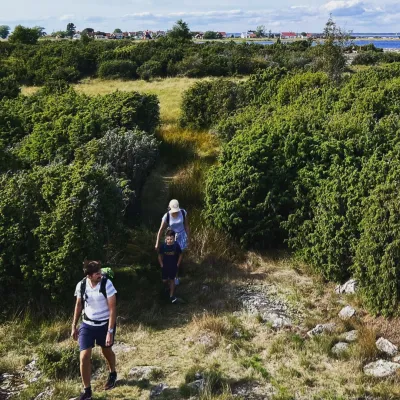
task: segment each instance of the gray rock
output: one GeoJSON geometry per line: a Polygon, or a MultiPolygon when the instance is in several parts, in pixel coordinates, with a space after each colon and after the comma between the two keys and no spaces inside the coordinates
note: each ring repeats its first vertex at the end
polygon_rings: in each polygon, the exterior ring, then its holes
{"type": "Polygon", "coordinates": [[[351,330],[353,331],[346,332],[341,335],[340,334],[340,339],[345,341],[348,342],[353,342],[357,340],[358,338],[358,331],[356,330],[351,330]]]}
{"type": "Polygon", "coordinates": [[[341,294],[345,293],[346,294],[354,294],[357,290],[358,284],[357,280],[353,279],[351,279],[342,285],[340,285],[336,286],[335,291],[336,293],[341,294]]]}
{"type": "Polygon", "coordinates": [[[393,362],[400,363],[400,355],[398,355],[396,356],[392,359],[393,362]]]}
{"type": "Polygon", "coordinates": [[[343,353],[348,350],[349,344],[345,342],[337,342],[332,348],[332,350],[331,350],[333,354],[339,355],[343,353]]]}
{"type": "Polygon", "coordinates": [[[363,369],[365,374],[370,376],[379,377],[385,377],[389,376],[394,375],[399,368],[400,368],[400,364],[380,359],[380,360],[367,364],[363,369]]]}
{"type": "Polygon", "coordinates": [[[152,366],[138,366],[140,367],[135,367],[131,369],[128,375],[132,378],[138,381],[149,380],[151,379],[152,374],[160,370],[158,367],[152,366]]]}
{"type": "Polygon", "coordinates": [[[376,342],[376,346],[380,351],[385,353],[389,355],[390,356],[394,356],[398,353],[398,349],[397,346],[396,346],[388,340],[381,337],[376,342]]]}
{"type": "Polygon", "coordinates": [[[36,396],[34,400],[39,400],[50,399],[52,396],[54,391],[54,387],[53,389],[49,388],[48,388],[43,392],[42,392],[37,396],[36,396]]]}
{"type": "Polygon", "coordinates": [[[351,318],[356,314],[356,310],[350,306],[346,306],[340,311],[338,315],[342,320],[346,320],[351,318]]]}
{"type": "Polygon", "coordinates": [[[38,370],[37,364],[37,360],[35,358],[34,360],[30,362],[30,363],[25,366],[24,370],[32,372],[34,372],[38,370]]]}
{"type": "Polygon", "coordinates": [[[151,399],[160,395],[161,395],[164,390],[168,389],[168,385],[165,384],[165,383],[161,383],[157,385],[152,387],[150,391],[150,399],[151,399]]]}
{"type": "Polygon", "coordinates": [[[205,384],[205,379],[203,378],[201,378],[187,384],[188,387],[192,390],[196,392],[200,392],[204,390],[205,384]]]}
{"type": "Polygon", "coordinates": [[[127,353],[133,351],[135,351],[137,348],[134,346],[130,346],[122,342],[115,342],[113,346],[113,350],[116,354],[127,353]]]}
{"type": "Polygon", "coordinates": [[[282,314],[274,312],[268,312],[263,315],[262,316],[263,321],[264,321],[271,324],[273,329],[279,329],[292,326],[292,322],[290,318],[289,318],[284,314],[282,314]]]}
{"type": "Polygon", "coordinates": [[[316,325],[313,329],[307,332],[307,335],[310,337],[316,336],[320,335],[324,333],[329,333],[333,332],[336,328],[336,324],[334,323],[327,323],[325,324],[320,324],[316,325]]]}

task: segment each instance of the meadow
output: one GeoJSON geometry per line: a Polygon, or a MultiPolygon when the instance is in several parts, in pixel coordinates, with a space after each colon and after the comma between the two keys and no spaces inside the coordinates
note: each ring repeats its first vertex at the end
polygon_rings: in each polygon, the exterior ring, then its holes
{"type": "MultiPolygon", "coordinates": [[[[260,399],[283,400],[296,399],[322,399],[327,400],[375,398],[394,399],[400,396],[399,376],[381,381],[365,377],[362,372],[362,365],[376,357],[375,339],[378,333],[372,320],[362,309],[362,303],[358,295],[344,299],[361,310],[357,318],[349,322],[343,322],[336,317],[345,300],[334,292],[334,285],[315,275],[308,266],[295,260],[287,251],[245,251],[229,236],[206,222],[203,216],[205,179],[210,167],[216,164],[221,148],[221,141],[211,131],[198,131],[177,126],[183,92],[194,84],[196,80],[175,78],[148,82],[88,80],[76,85],[76,91],[90,95],[106,94],[116,90],[145,92],[157,95],[160,101],[161,127],[155,132],[160,144],[160,158],[145,183],[141,195],[141,223],[132,230],[126,247],[114,254],[111,264],[115,270],[115,285],[118,291],[118,328],[116,350],[119,382],[116,388],[106,393],[101,390],[107,373],[99,349],[95,350],[93,365],[94,375],[94,399],[148,399],[152,388],[161,382],[169,385],[158,398],[163,399],[197,398],[201,400],[260,399]],[[189,213],[193,241],[184,262],[184,275],[177,294],[185,304],[170,305],[162,296],[154,246],[156,230],[170,198],[178,198],[189,213]],[[290,327],[278,330],[259,313],[250,310],[244,299],[250,296],[262,301],[269,299],[282,306],[293,320],[290,327]],[[359,330],[359,339],[340,357],[330,351],[342,333],[354,328],[359,330]],[[305,333],[317,324],[332,321],[338,325],[334,332],[310,339],[305,333]],[[131,369],[140,366],[153,366],[151,373],[144,380],[130,374],[131,369]],[[205,378],[205,385],[200,392],[190,385],[197,373],[205,378]]],[[[19,399],[32,399],[47,390],[51,399],[64,399],[78,395],[80,388],[77,364],[76,344],[69,338],[72,315],[73,297],[71,292],[70,304],[53,310],[46,317],[18,312],[0,325],[0,373],[13,373],[13,387],[22,391],[14,396],[19,399]],[[39,380],[29,383],[29,374],[21,374],[27,364],[36,358],[43,374],[39,380]]],[[[23,93],[31,93],[34,89],[26,88],[23,93]]]]}

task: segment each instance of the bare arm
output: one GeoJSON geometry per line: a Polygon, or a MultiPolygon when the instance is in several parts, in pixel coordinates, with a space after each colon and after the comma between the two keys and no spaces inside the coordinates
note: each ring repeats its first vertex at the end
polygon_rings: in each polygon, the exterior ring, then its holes
{"type": "MultiPolygon", "coordinates": [[[[108,298],[107,299],[108,306],[110,314],[109,320],[108,329],[113,329],[115,328],[116,318],[116,296],[114,293],[114,295],[108,298]]],[[[113,343],[113,333],[107,332],[106,341],[106,346],[111,346],[113,343]]]]}
{"type": "Polygon", "coordinates": [[[185,221],[185,230],[187,237],[187,244],[189,247],[190,241],[190,230],[187,216],[186,214],[185,221]]]}
{"type": "Polygon", "coordinates": [[[161,224],[161,225],[157,234],[156,244],[155,245],[155,249],[158,250],[159,246],[160,238],[163,231],[164,230],[168,227],[167,226],[166,222],[162,221],[161,224]]]}
{"type": "Polygon", "coordinates": [[[161,254],[158,255],[158,260],[161,268],[163,268],[163,255],[161,254]]]}
{"type": "Polygon", "coordinates": [[[77,296],[76,301],[73,319],[71,333],[71,337],[75,340],[77,340],[78,335],[77,324],[82,311],[82,304],[81,297],[77,296]]]}
{"type": "Polygon", "coordinates": [[[178,269],[182,261],[183,255],[183,253],[180,253],[177,263],[177,265],[178,269]]]}

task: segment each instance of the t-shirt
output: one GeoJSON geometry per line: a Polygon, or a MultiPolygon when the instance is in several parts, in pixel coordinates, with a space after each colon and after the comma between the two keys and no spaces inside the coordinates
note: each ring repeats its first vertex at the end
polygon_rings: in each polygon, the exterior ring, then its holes
{"type": "MultiPolygon", "coordinates": [[[[89,279],[87,279],[86,283],[85,296],[84,294],[85,303],[84,312],[88,318],[97,321],[101,321],[109,319],[110,314],[107,301],[103,294],[100,291],[101,282],[99,282],[93,289],[90,284],[89,279]]],[[[109,298],[116,294],[117,292],[109,278],[106,283],[106,290],[107,298],[109,298]]],[[[81,297],[81,282],[79,282],[76,287],[75,294],[76,297],[81,297]]],[[[106,324],[107,322],[100,324],[96,324],[88,320],[84,320],[85,324],[96,326],[100,326],[106,324]]]]}
{"type": "Polygon", "coordinates": [[[164,267],[168,268],[170,267],[175,268],[177,265],[177,261],[178,263],[179,256],[182,252],[181,248],[177,242],[176,242],[172,245],[168,245],[165,243],[162,244],[158,253],[163,255],[163,263],[164,267]]]}
{"type": "MultiPolygon", "coordinates": [[[[177,217],[173,217],[170,213],[169,220],[169,227],[176,233],[180,233],[185,230],[182,213],[183,212],[179,211],[177,217]]],[[[162,217],[162,221],[166,223],[167,221],[167,213],[162,217]]],[[[182,209],[185,215],[185,217],[187,216],[187,212],[186,211],[182,209]]]]}

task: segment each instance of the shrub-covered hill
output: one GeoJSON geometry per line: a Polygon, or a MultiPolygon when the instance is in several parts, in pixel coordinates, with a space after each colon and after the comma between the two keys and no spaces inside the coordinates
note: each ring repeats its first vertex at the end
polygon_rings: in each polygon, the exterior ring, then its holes
{"type": "Polygon", "coordinates": [[[396,312],[400,293],[400,220],[398,190],[400,179],[400,65],[365,70],[345,78],[340,85],[333,85],[323,73],[290,73],[284,70],[269,70],[252,77],[248,82],[235,84],[219,82],[203,84],[221,86],[219,97],[217,88],[208,87],[202,108],[191,107],[193,91],[202,92],[201,84],[186,92],[182,124],[204,126],[212,124],[226,143],[218,163],[209,174],[206,192],[206,213],[218,227],[226,230],[248,247],[269,247],[287,244],[306,262],[310,264],[327,279],[342,280],[352,274],[359,278],[366,301],[372,311],[388,315],[396,312]],[[233,108],[223,98],[229,99],[235,96],[240,99],[233,108]]]}
{"type": "Polygon", "coordinates": [[[0,268],[1,295],[8,297],[10,304],[15,298],[18,305],[51,297],[60,301],[81,276],[81,262],[86,257],[102,257],[109,245],[118,241],[128,225],[133,225],[132,217],[137,211],[137,199],[147,176],[157,157],[158,144],[153,134],[159,122],[159,107],[156,95],[144,95],[136,92],[126,93],[117,92],[110,95],[91,97],[79,94],[67,87],[47,87],[31,97],[20,96],[14,99],[3,99],[0,103],[0,268]]]}

